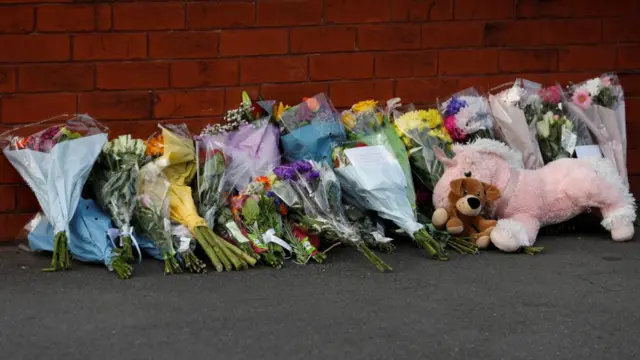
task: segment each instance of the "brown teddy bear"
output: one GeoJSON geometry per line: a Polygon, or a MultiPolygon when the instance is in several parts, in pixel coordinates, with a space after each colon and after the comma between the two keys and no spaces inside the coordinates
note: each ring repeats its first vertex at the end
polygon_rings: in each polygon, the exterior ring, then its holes
{"type": "Polygon", "coordinates": [[[480,248],[487,248],[490,242],[490,236],[491,230],[496,226],[497,220],[488,220],[480,215],[485,205],[489,202],[498,200],[501,195],[499,190],[494,186],[480,181],[471,177],[471,173],[465,173],[466,177],[454,180],[450,183],[450,191],[448,197],[449,209],[440,208],[435,211],[432,217],[432,222],[435,227],[439,229],[445,229],[451,234],[466,237],[471,237],[473,242],[480,248]]]}

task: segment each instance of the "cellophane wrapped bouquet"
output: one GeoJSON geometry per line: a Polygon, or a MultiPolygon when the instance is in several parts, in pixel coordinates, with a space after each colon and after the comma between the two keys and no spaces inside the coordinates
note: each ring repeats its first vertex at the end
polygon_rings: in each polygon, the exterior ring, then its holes
{"type": "MultiPolygon", "coordinates": [[[[614,163],[621,177],[628,186],[626,159],[626,151],[627,147],[625,106],[624,93],[617,76],[612,73],[605,73],[598,77],[568,87],[565,96],[565,102],[570,114],[587,127],[595,137],[601,152],[605,157],[614,163]]],[[[591,145],[578,143],[578,145],[591,145]]]]}
{"type": "Polygon", "coordinates": [[[297,105],[289,108],[281,113],[278,111],[276,116],[281,124],[281,136],[280,140],[282,145],[284,158],[290,162],[301,160],[312,160],[320,162],[330,162],[332,150],[336,145],[341,144],[345,139],[345,133],[339,115],[330,101],[324,94],[317,94],[297,105]]]}
{"type": "Polygon", "coordinates": [[[529,104],[529,99],[536,95],[540,88],[540,85],[524,79],[516,79],[514,82],[505,84],[493,89],[491,94],[489,94],[489,101],[492,114],[494,118],[494,133],[497,139],[503,141],[513,149],[521,153],[524,164],[526,169],[536,169],[542,167],[544,164],[542,155],[536,139],[536,127],[535,122],[528,121],[525,112],[526,105],[529,104]]]}
{"type": "Polygon", "coordinates": [[[408,151],[412,169],[417,178],[424,184],[429,191],[432,191],[434,187],[444,172],[444,167],[436,157],[433,148],[436,147],[450,155],[450,151],[452,143],[452,139],[446,128],[442,117],[439,111],[435,108],[431,108],[424,110],[417,110],[411,105],[403,107],[392,108],[391,112],[397,133],[403,141],[408,151]]]}
{"type": "MultiPolygon", "coordinates": [[[[275,198],[270,190],[274,179],[271,175],[259,177],[252,182],[238,195],[233,197],[231,201],[231,209],[236,227],[242,232],[235,240],[248,244],[265,264],[274,268],[281,268],[287,255],[292,252],[291,246],[281,238],[283,229],[282,215],[287,211],[281,207],[281,203],[275,198]]],[[[237,229],[231,232],[237,234],[237,229]]]]}
{"type": "MultiPolygon", "coordinates": [[[[104,146],[91,172],[88,183],[92,196],[103,210],[111,217],[115,227],[109,230],[108,234],[112,241],[119,240],[119,245],[122,249],[122,256],[127,262],[134,259],[133,247],[138,246],[132,225],[132,219],[137,200],[136,189],[136,183],[139,170],[145,158],[146,146],[144,140],[134,139],[129,135],[121,135],[104,146]]],[[[141,256],[139,247],[137,247],[138,256],[141,256]]]]}
{"type": "Polygon", "coordinates": [[[237,108],[227,111],[222,124],[208,125],[201,133],[196,144],[210,148],[214,147],[223,152],[226,161],[225,172],[226,182],[234,185],[235,190],[242,191],[255,178],[269,174],[271,170],[280,164],[279,140],[280,134],[273,115],[275,101],[252,101],[246,92],[243,92],[241,105],[237,108]]]}
{"type": "Polygon", "coordinates": [[[274,170],[275,180],[271,187],[271,191],[286,204],[290,210],[289,215],[294,223],[322,238],[340,242],[355,247],[365,255],[380,271],[391,270],[390,266],[383,262],[363,241],[356,230],[346,219],[342,202],[342,192],[340,183],[329,164],[303,160],[280,166],[274,170]]]}
{"type": "Polygon", "coordinates": [[[535,133],[544,163],[547,163],[557,159],[571,157],[574,151],[578,137],[575,124],[568,118],[566,110],[562,103],[562,90],[559,86],[555,85],[545,88],[540,88],[535,94],[531,94],[527,97],[521,100],[526,120],[529,125],[535,125],[535,133]]]}
{"type": "Polygon", "coordinates": [[[493,138],[493,117],[490,110],[488,99],[480,94],[475,88],[468,88],[455,94],[438,106],[444,120],[444,125],[453,141],[457,143],[466,143],[479,138],[493,138]]]}
{"type": "Polygon", "coordinates": [[[431,256],[441,259],[446,259],[446,255],[440,243],[433,238],[424,226],[416,221],[416,210],[415,197],[409,198],[408,191],[411,174],[407,175],[400,163],[409,162],[405,151],[404,159],[398,160],[398,152],[389,144],[386,133],[379,131],[369,125],[361,125],[356,123],[351,128],[350,132],[355,134],[349,136],[361,140],[347,143],[340,147],[335,148],[333,154],[333,162],[335,173],[340,181],[347,202],[362,209],[374,211],[381,217],[392,221],[416,241],[419,246],[427,251],[431,256]]]}
{"type": "MultiPolygon", "coordinates": [[[[83,188],[91,170],[103,146],[107,141],[107,129],[92,118],[85,115],[77,115],[61,123],[25,137],[14,135],[18,131],[24,128],[15,129],[3,135],[3,152],[34,193],[44,214],[52,226],[55,233],[52,246],[53,256],[50,270],[63,270],[72,266],[68,248],[71,221],[77,208],[83,188]]],[[[122,275],[125,276],[127,266],[117,252],[112,257],[109,253],[108,265],[117,270],[123,269],[122,275]]],[[[54,118],[37,124],[50,123],[60,119],[54,118]]]]}
{"type": "Polygon", "coordinates": [[[162,153],[153,163],[158,167],[158,176],[162,176],[170,183],[169,190],[169,212],[171,220],[186,226],[195,237],[197,242],[207,255],[217,271],[246,269],[257,261],[232,244],[226,241],[212,231],[205,220],[199,216],[192,194],[191,184],[197,172],[195,146],[186,126],[164,125],[161,129],[162,145],[161,149],[162,153]]]}

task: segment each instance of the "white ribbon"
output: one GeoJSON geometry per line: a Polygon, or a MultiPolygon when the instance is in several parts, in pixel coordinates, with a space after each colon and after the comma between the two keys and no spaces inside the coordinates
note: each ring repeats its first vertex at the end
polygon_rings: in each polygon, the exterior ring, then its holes
{"type": "Polygon", "coordinates": [[[138,254],[139,262],[140,264],[142,260],[141,251],[137,241],[134,235],[134,227],[125,225],[122,230],[115,228],[111,228],[107,230],[108,236],[113,246],[116,247],[115,243],[115,239],[120,238],[119,245],[121,248],[124,244],[124,238],[128,236],[131,238],[132,242],[136,249],[138,254]]]}
{"type": "Polygon", "coordinates": [[[263,234],[262,233],[262,238],[265,244],[274,243],[280,246],[285,249],[289,252],[289,256],[285,258],[290,258],[292,254],[292,249],[289,244],[286,243],[286,242],[275,235],[275,230],[272,228],[268,230],[263,234]]]}
{"type": "Polygon", "coordinates": [[[165,228],[169,228],[168,232],[175,236],[179,238],[178,252],[183,253],[188,250],[194,251],[195,247],[195,242],[189,230],[186,226],[182,225],[172,226],[170,221],[165,218],[165,228]]]}

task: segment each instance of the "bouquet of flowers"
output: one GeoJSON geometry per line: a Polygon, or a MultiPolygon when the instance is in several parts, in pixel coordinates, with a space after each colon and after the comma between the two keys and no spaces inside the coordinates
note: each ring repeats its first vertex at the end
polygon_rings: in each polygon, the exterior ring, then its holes
{"type": "MultiPolygon", "coordinates": [[[[161,127],[163,145],[156,147],[163,152],[154,162],[158,169],[155,174],[151,173],[147,174],[148,177],[163,176],[169,183],[169,212],[171,220],[184,225],[194,234],[197,242],[203,249],[213,264],[217,271],[245,269],[256,264],[255,259],[247,255],[235,246],[216,235],[208,226],[206,221],[198,215],[192,196],[190,185],[196,174],[195,147],[186,126],[165,125],[161,127]]],[[[146,186],[152,186],[158,182],[144,181],[143,193],[147,191],[146,186]]]]}
{"type": "Polygon", "coordinates": [[[450,152],[452,140],[447,130],[444,125],[443,120],[438,110],[432,108],[427,110],[414,110],[410,106],[408,111],[403,113],[398,110],[393,110],[394,118],[394,122],[398,133],[403,140],[409,152],[409,157],[414,173],[431,192],[443,173],[444,167],[436,158],[433,148],[436,147],[448,153],[450,152]]]}
{"type": "Polygon", "coordinates": [[[505,84],[491,90],[496,93],[489,94],[489,100],[492,114],[494,118],[494,131],[497,138],[522,154],[523,161],[526,169],[537,169],[544,165],[543,159],[535,135],[535,123],[527,121],[525,114],[525,107],[530,99],[539,91],[541,85],[522,79],[517,79],[512,83],[505,84]]]}
{"type": "MultiPolygon", "coordinates": [[[[54,229],[53,256],[51,266],[53,270],[66,269],[72,264],[68,251],[69,224],[77,207],[83,187],[94,163],[107,139],[106,128],[87,115],[79,115],[68,120],[63,124],[52,126],[42,131],[27,137],[10,136],[2,146],[5,155],[35,194],[41,208],[54,229]]],[[[11,135],[18,129],[7,132],[11,135]]]]}
{"type": "Polygon", "coordinates": [[[253,182],[239,195],[233,198],[231,208],[237,227],[243,231],[242,237],[238,236],[237,242],[244,242],[243,237],[249,239],[249,244],[257,255],[268,265],[275,268],[281,268],[286,257],[285,250],[291,253],[293,249],[285,241],[280,238],[282,230],[281,208],[279,204],[270,192],[271,180],[267,177],[259,177],[253,182]]]}
{"type": "Polygon", "coordinates": [[[575,148],[577,137],[574,128],[573,122],[569,120],[565,110],[562,105],[562,89],[558,86],[552,86],[547,88],[541,88],[536,94],[524,99],[523,108],[526,120],[529,125],[535,125],[535,132],[542,156],[544,162],[547,163],[557,159],[571,157],[575,148]]]}
{"type": "Polygon", "coordinates": [[[411,166],[408,159],[408,154],[401,138],[396,132],[396,130],[389,120],[389,112],[398,106],[399,99],[390,99],[387,104],[388,108],[386,112],[380,108],[377,101],[371,100],[362,101],[355,104],[349,110],[342,112],[342,121],[346,130],[349,141],[369,145],[383,145],[392,151],[398,160],[407,180],[407,189],[406,193],[409,200],[415,207],[416,199],[414,184],[411,174],[411,166]]]}
{"type": "Polygon", "coordinates": [[[616,75],[607,73],[579,84],[569,86],[566,96],[566,105],[570,113],[587,126],[597,139],[597,143],[604,157],[608,159],[614,163],[620,175],[628,186],[626,162],[626,152],[627,146],[624,92],[616,75]]]}
{"type": "MultiPolygon", "coordinates": [[[[139,170],[143,163],[146,150],[144,141],[137,139],[132,139],[131,135],[122,135],[106,144],[103,149],[91,172],[88,183],[94,198],[101,208],[110,215],[116,227],[108,230],[109,237],[114,240],[119,238],[123,258],[127,261],[133,261],[133,254],[132,245],[138,247],[131,222],[137,198],[136,193],[136,183],[139,170]]],[[[141,256],[139,247],[137,256],[141,256]]]]}
{"type": "Polygon", "coordinates": [[[336,145],[342,143],[345,139],[344,130],[334,107],[324,94],[318,94],[313,97],[306,99],[301,103],[284,111],[279,118],[282,134],[280,139],[284,153],[284,157],[290,162],[308,159],[320,162],[326,162],[330,161],[332,148],[336,145]]]}
{"type": "Polygon", "coordinates": [[[390,266],[383,262],[378,256],[373,253],[359,236],[356,230],[347,221],[342,204],[342,192],[340,183],[329,165],[310,161],[299,161],[286,165],[282,165],[274,170],[275,180],[271,187],[271,191],[285,203],[291,210],[289,215],[295,223],[300,224],[314,234],[326,239],[338,241],[355,247],[365,255],[380,271],[391,270],[390,266]]]}
{"type": "Polygon", "coordinates": [[[345,214],[351,225],[355,228],[359,235],[368,246],[379,250],[386,253],[393,253],[396,247],[391,243],[394,239],[385,236],[385,230],[383,224],[377,220],[378,217],[375,212],[364,210],[350,204],[345,204],[345,214]]]}
{"type": "Polygon", "coordinates": [[[293,253],[295,257],[294,262],[301,265],[307,264],[310,259],[314,259],[317,263],[323,263],[326,259],[326,252],[320,252],[320,238],[307,229],[305,229],[291,220],[285,219],[284,218],[282,226],[283,237],[289,244],[292,248],[293,253]]]}
{"type": "Polygon", "coordinates": [[[444,120],[444,125],[454,142],[465,143],[480,138],[493,138],[492,127],[493,129],[493,117],[490,110],[488,100],[483,96],[481,96],[475,88],[468,88],[455,94],[439,106],[439,110],[443,114],[444,120]]]}
{"type": "MultiPolygon", "coordinates": [[[[68,242],[70,251],[75,259],[85,262],[103,263],[110,271],[114,271],[121,279],[131,278],[133,271],[131,267],[120,255],[121,250],[115,247],[113,243],[107,237],[107,231],[111,226],[111,219],[97,205],[93,200],[80,198],[75,212],[69,224],[68,242]]],[[[35,251],[53,251],[55,229],[43,213],[38,213],[34,218],[25,228],[28,232],[27,237],[30,248],[35,251]]]]}
{"type": "Polygon", "coordinates": [[[434,239],[423,225],[417,222],[414,207],[406,195],[407,181],[399,162],[392,151],[383,145],[368,145],[360,143],[350,148],[346,147],[336,148],[334,152],[334,160],[335,172],[344,190],[347,201],[360,208],[375,211],[383,218],[393,221],[405,232],[414,239],[419,246],[424,249],[432,256],[441,260],[447,259],[446,254],[440,244],[434,239]]]}
{"type": "Polygon", "coordinates": [[[258,101],[253,103],[246,92],[242,94],[242,102],[238,108],[230,110],[225,114],[225,124],[208,125],[201,133],[196,145],[209,151],[215,150],[222,151],[226,160],[225,173],[229,183],[233,184],[237,191],[241,191],[255,178],[266,175],[274,168],[280,164],[280,155],[278,142],[280,134],[277,126],[271,123],[273,110],[275,105],[275,101],[258,101]]]}

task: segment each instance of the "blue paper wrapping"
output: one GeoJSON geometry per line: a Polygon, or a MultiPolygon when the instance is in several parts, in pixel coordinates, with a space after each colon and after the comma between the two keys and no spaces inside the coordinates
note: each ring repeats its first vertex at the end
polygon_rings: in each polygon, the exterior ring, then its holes
{"type": "Polygon", "coordinates": [[[281,142],[285,159],[289,162],[301,160],[312,160],[318,162],[331,163],[331,154],[334,147],[345,141],[346,137],[342,125],[338,122],[317,122],[295,129],[291,133],[281,136],[281,142]]]}

